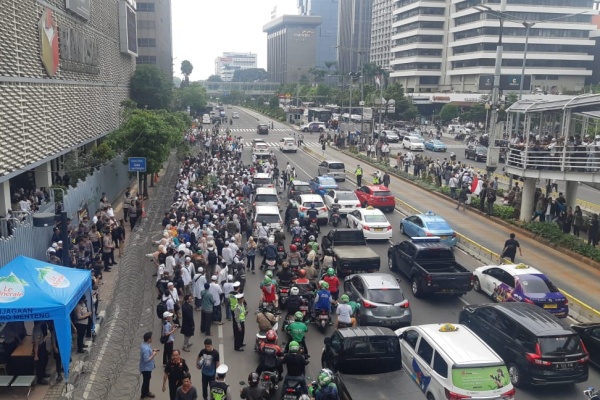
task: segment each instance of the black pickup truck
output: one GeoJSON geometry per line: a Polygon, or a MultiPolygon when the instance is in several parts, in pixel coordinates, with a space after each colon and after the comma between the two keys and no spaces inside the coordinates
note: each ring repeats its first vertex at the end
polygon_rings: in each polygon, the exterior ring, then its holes
{"type": "Polygon", "coordinates": [[[321,361],[322,367],[331,369],[335,375],[334,381],[338,388],[340,400],[376,400],[383,399],[424,400],[424,395],[402,368],[400,344],[397,336],[390,328],[368,327],[338,329],[331,337],[326,337],[321,361]]]}
{"type": "Polygon", "coordinates": [[[441,242],[439,238],[415,238],[391,245],[388,251],[388,264],[391,270],[397,270],[410,279],[412,292],[417,297],[422,297],[433,294],[450,294],[461,295],[470,291],[473,287],[473,275],[471,271],[456,262],[452,249],[441,242]]]}
{"type": "Polygon", "coordinates": [[[368,246],[361,230],[340,228],[329,231],[327,235],[323,236],[321,246],[323,250],[330,249],[334,252],[334,265],[340,277],[352,273],[377,272],[380,268],[380,256],[368,246]]]}

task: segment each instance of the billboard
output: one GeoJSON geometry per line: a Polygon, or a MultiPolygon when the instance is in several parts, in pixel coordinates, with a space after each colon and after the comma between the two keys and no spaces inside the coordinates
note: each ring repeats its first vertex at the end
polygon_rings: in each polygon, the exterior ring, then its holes
{"type": "Polygon", "coordinates": [[[123,1],[119,3],[119,20],[120,42],[120,49],[122,53],[129,54],[136,56],[138,51],[137,36],[137,29],[136,12],[130,5],[123,1]]]}
{"type": "Polygon", "coordinates": [[[89,20],[90,16],[90,4],[91,0],[65,0],[65,8],[75,14],[79,16],[85,20],[89,20]]]}
{"type": "MultiPolygon", "coordinates": [[[[521,75],[501,75],[500,80],[500,90],[509,90],[518,91],[520,86],[521,75]]],[[[491,91],[493,87],[494,77],[493,75],[480,75],[479,80],[479,91],[491,91]]],[[[531,75],[524,75],[523,86],[523,90],[529,91],[531,86],[531,75]]]]}

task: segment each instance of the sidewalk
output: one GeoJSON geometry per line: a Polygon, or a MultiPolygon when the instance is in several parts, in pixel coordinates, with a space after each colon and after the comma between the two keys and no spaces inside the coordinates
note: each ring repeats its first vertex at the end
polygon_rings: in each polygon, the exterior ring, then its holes
{"type": "MultiPolygon", "coordinates": [[[[456,203],[449,200],[442,199],[428,191],[404,181],[392,177],[390,188],[393,194],[398,198],[423,212],[430,210],[442,216],[460,233],[489,249],[497,252],[501,252],[504,242],[508,239],[511,229],[491,221],[486,217],[470,211],[456,211],[456,203]]],[[[515,262],[523,262],[538,267],[556,282],[561,282],[560,287],[582,301],[596,308],[598,302],[596,294],[600,292],[600,271],[582,262],[573,259],[560,251],[540,243],[533,238],[517,236],[523,251],[523,257],[517,257],[515,262]]],[[[324,158],[337,160],[344,162],[347,170],[354,170],[357,164],[361,164],[365,177],[372,175],[376,169],[331,147],[327,147],[324,158]]],[[[323,157],[314,153],[316,158],[322,159],[323,157]]]]}

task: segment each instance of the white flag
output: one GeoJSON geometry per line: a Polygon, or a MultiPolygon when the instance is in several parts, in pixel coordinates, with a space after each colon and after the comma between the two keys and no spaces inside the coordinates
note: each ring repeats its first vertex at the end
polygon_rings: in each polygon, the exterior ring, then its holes
{"type": "Polygon", "coordinates": [[[375,82],[377,86],[378,87],[382,86],[381,85],[380,77],[381,76],[377,75],[375,77],[375,82]]]}

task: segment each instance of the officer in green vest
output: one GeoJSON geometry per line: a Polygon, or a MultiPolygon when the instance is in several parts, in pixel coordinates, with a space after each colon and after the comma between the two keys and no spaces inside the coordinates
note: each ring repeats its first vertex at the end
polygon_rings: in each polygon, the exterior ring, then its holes
{"type": "Polygon", "coordinates": [[[244,346],[245,326],[246,310],[244,304],[244,293],[239,293],[234,296],[237,300],[237,303],[233,311],[233,315],[234,319],[233,323],[234,345],[234,351],[244,351],[244,346]]]}
{"type": "Polygon", "coordinates": [[[209,400],[233,400],[231,391],[229,386],[225,382],[225,378],[228,368],[226,364],[220,364],[216,371],[216,375],[215,380],[209,383],[210,390],[209,391],[209,400]]]}
{"type": "Polygon", "coordinates": [[[360,165],[357,165],[357,167],[355,171],[355,173],[357,185],[358,186],[360,187],[362,182],[363,171],[360,165]]]}

